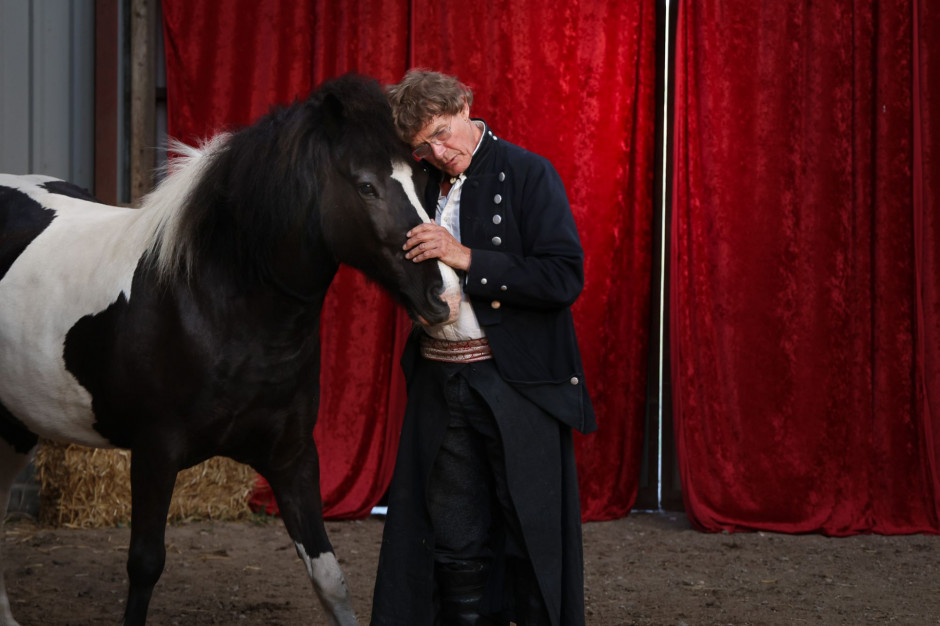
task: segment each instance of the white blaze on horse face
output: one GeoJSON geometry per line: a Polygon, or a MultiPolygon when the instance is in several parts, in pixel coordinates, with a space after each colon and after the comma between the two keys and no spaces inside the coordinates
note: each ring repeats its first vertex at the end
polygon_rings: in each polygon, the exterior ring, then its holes
{"type": "Polygon", "coordinates": [[[101,447],[110,445],[95,429],[90,394],[66,368],[63,351],[66,334],[82,317],[103,312],[123,294],[130,300],[132,278],[139,259],[152,240],[152,229],[146,222],[154,217],[153,212],[107,206],[51,193],[41,187],[35,179],[0,176],[0,185],[17,188],[44,207],[56,212],[51,224],[29,244],[0,281],[0,340],[5,347],[0,353],[0,397],[11,412],[25,421],[30,430],[43,437],[101,447]]]}
{"type": "MultiPolygon", "coordinates": [[[[459,279],[455,271],[450,266],[438,261],[444,288],[441,299],[448,304],[450,313],[445,323],[451,323],[457,320],[462,295],[462,291],[459,279]]],[[[394,161],[392,165],[392,178],[400,184],[409,200],[423,223],[428,223],[432,221],[418,197],[414,184],[411,167],[403,161],[394,161]]]]}
{"type": "Polygon", "coordinates": [[[333,626],[356,626],[358,622],[352,607],[347,586],[343,574],[335,556],[332,552],[326,552],[313,559],[309,556],[301,543],[295,541],[295,548],[306,568],[314,589],[324,608],[329,615],[329,623],[333,626]]]}

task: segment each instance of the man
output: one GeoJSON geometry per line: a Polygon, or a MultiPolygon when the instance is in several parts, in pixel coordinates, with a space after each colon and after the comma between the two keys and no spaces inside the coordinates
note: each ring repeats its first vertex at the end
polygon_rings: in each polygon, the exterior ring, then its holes
{"type": "Polygon", "coordinates": [[[499,139],[482,120],[471,119],[472,92],[452,76],[414,69],[388,91],[398,132],[427,166],[430,178],[424,203],[434,209],[435,221],[412,229],[404,246],[406,258],[418,263],[437,259],[458,270],[464,281],[464,296],[458,320],[451,325],[414,330],[402,359],[409,395],[383,541],[373,607],[373,624],[536,624],[584,624],[581,526],[571,428],[587,433],[597,428],[587,393],[570,308],[583,287],[583,253],[561,179],[546,159],[499,139]]]}

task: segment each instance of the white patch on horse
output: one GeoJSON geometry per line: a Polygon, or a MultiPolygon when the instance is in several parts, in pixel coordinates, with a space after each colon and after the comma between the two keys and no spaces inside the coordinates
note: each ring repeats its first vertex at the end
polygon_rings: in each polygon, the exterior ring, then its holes
{"type": "Polygon", "coordinates": [[[142,209],[118,208],[50,192],[41,185],[57,179],[48,177],[0,175],[0,186],[15,188],[55,214],[55,218],[22,252],[0,281],[0,343],[6,347],[0,354],[0,397],[7,408],[39,436],[99,447],[111,445],[93,427],[95,420],[91,407],[91,395],[65,367],[63,350],[66,334],[81,318],[103,312],[122,295],[130,301],[133,274],[143,253],[172,238],[181,198],[185,197],[201,168],[191,166],[203,153],[193,152],[186,162],[190,167],[148,196],[142,209]]]}
{"type": "Polygon", "coordinates": [[[330,617],[330,626],[354,626],[359,623],[352,608],[348,590],[344,576],[333,552],[324,552],[316,558],[311,558],[300,542],[294,542],[297,552],[306,567],[308,575],[321,602],[330,617]]]}
{"type": "MultiPolygon", "coordinates": [[[[459,278],[453,268],[438,260],[439,267],[444,285],[443,292],[440,297],[447,303],[450,309],[450,314],[446,323],[453,323],[457,318],[460,304],[462,297],[462,290],[459,278]]],[[[433,221],[421,203],[414,186],[411,167],[403,161],[393,161],[392,166],[392,179],[396,180],[402,187],[406,195],[423,223],[429,223],[433,221]]]]}

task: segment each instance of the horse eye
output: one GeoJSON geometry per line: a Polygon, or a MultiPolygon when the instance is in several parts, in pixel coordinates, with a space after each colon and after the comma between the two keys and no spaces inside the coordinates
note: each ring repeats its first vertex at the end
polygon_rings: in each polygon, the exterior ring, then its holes
{"type": "Polygon", "coordinates": [[[358,191],[361,195],[366,196],[377,197],[377,193],[375,187],[370,183],[362,183],[357,186],[358,191]]]}

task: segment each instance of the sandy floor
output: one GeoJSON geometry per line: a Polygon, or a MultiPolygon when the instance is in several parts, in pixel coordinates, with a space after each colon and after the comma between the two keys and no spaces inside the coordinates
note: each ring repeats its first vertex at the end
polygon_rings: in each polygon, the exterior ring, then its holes
{"type": "MultiPolygon", "coordinates": [[[[933,536],[865,536],[839,539],[816,536],[789,536],[764,533],[710,535],[693,531],[681,515],[635,514],[619,521],[585,524],[587,623],[591,625],[807,624],[940,624],[940,538],[933,536]]],[[[292,545],[279,521],[252,523],[201,522],[171,526],[167,532],[168,563],[151,605],[150,624],[185,625],[218,624],[265,625],[324,624],[325,620],[292,545]]],[[[2,561],[14,613],[23,626],[119,624],[123,609],[126,580],[124,563],[129,536],[128,529],[86,530],[46,529],[27,521],[8,522],[3,531],[2,561]]],[[[368,623],[374,572],[383,523],[379,517],[361,521],[329,523],[329,530],[363,624],[368,623]]]]}

